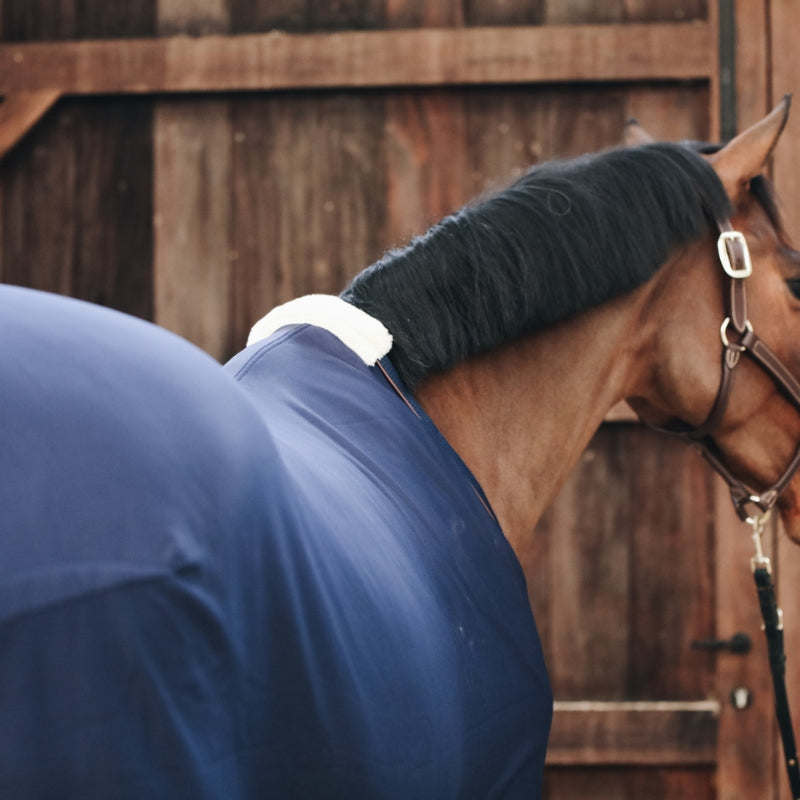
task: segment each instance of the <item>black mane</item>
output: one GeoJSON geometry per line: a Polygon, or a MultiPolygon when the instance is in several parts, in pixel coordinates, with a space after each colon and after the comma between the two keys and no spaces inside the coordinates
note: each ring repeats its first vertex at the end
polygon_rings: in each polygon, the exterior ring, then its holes
{"type": "Polygon", "coordinates": [[[714,220],[729,215],[729,201],[715,172],[693,148],[670,144],[653,144],[635,148],[613,150],[568,161],[553,161],[534,168],[508,188],[441,221],[403,249],[392,251],[357,276],[342,294],[342,298],[382,321],[395,338],[390,358],[405,382],[412,389],[428,374],[448,368],[463,359],[573,315],[645,283],[675,249],[705,233],[714,220]]]}

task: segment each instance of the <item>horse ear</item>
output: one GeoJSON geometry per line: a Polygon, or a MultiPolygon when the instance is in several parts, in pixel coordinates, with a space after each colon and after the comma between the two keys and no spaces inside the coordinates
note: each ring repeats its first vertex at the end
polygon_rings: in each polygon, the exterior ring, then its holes
{"type": "Polygon", "coordinates": [[[766,162],[770,157],[787,121],[792,96],[787,94],[775,108],[764,118],[738,135],[709,159],[733,203],[741,198],[748,187],[750,180],[761,172],[766,162]]]}
{"type": "Polygon", "coordinates": [[[632,118],[625,123],[624,130],[624,144],[627,146],[636,146],[651,143],[655,141],[641,126],[637,119],[632,118]]]}

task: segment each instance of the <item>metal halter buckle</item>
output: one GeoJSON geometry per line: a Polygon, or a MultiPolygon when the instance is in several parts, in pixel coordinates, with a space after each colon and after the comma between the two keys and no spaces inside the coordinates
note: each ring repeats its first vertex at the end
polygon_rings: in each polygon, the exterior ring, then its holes
{"type": "Polygon", "coordinates": [[[720,260],[725,271],[731,278],[738,279],[743,279],[749,277],[752,273],[752,264],[748,246],[744,236],[741,232],[734,230],[724,230],[719,234],[717,245],[720,260]],[[727,246],[728,242],[735,242],[740,244],[744,265],[738,268],[733,266],[727,246]]]}

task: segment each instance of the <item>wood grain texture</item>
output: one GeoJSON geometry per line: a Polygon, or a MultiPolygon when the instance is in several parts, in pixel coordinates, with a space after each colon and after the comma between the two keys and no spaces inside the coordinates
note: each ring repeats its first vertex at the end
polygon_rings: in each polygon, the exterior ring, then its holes
{"type": "Polygon", "coordinates": [[[231,293],[232,209],[229,185],[233,145],[227,101],[161,103],[156,111],[154,135],[154,251],[153,269],[154,321],[188,339],[220,360],[229,356],[234,347],[231,337],[231,293]]]}
{"type": "Polygon", "coordinates": [[[630,21],[643,22],[682,22],[692,20],[709,20],[709,7],[717,0],[624,0],[621,4],[624,18],[630,21]]]}
{"type": "Polygon", "coordinates": [[[716,701],[671,702],[560,702],[556,701],[547,758],[547,766],[672,766],[676,765],[713,766],[716,762],[716,745],[719,705],[716,701]]]}
{"type": "Polygon", "coordinates": [[[151,269],[153,255],[152,234],[152,106],[146,98],[137,100],[92,102],[75,106],[75,118],[79,126],[74,141],[76,152],[76,185],[72,200],[73,220],[76,230],[72,293],[77,297],[148,319],[152,318],[152,296],[151,269]]]}
{"type": "Polygon", "coordinates": [[[507,87],[501,92],[476,86],[466,94],[472,171],[472,194],[478,194],[494,189],[518,176],[532,165],[554,158],[567,158],[617,145],[621,140],[624,123],[623,94],[607,87],[600,90],[582,86],[507,87]]]}
{"type": "Polygon", "coordinates": [[[3,198],[2,281],[63,294],[71,294],[77,232],[73,215],[73,201],[78,172],[73,138],[76,134],[74,117],[67,108],[61,113],[47,116],[28,138],[24,140],[14,152],[13,157],[0,164],[0,192],[3,198]]]}
{"type": "Polygon", "coordinates": [[[464,25],[464,9],[462,0],[443,0],[433,3],[428,0],[384,0],[384,27],[388,29],[400,28],[435,27],[458,27],[464,25]]]}
{"type": "Polygon", "coordinates": [[[707,514],[711,481],[707,466],[682,444],[635,426],[611,426],[601,429],[538,526],[534,539],[548,542],[521,556],[557,700],[692,699],[705,698],[712,689],[713,662],[689,647],[691,639],[708,637],[713,631],[713,540],[707,514]]]}
{"type": "Polygon", "coordinates": [[[227,33],[231,30],[231,13],[229,0],[158,0],[157,13],[157,31],[160,36],[180,35],[182,34],[196,36],[227,33]]]}
{"type": "Polygon", "coordinates": [[[553,768],[546,771],[543,800],[644,800],[689,800],[720,800],[747,799],[742,795],[718,796],[714,786],[712,768],[663,768],[653,767],[631,768],[607,768],[586,767],[569,769],[553,768]]]}
{"type": "Polygon", "coordinates": [[[713,58],[709,57],[712,32],[703,23],[669,25],[622,25],[433,29],[293,35],[276,32],[260,35],[189,37],[112,41],[12,44],[0,45],[0,93],[57,88],[66,94],[147,93],[461,84],[706,79],[714,70],[713,58]]]}
{"type": "Polygon", "coordinates": [[[339,292],[349,278],[379,256],[386,245],[380,233],[384,228],[385,171],[382,140],[384,118],[382,96],[370,94],[289,95],[264,101],[255,99],[237,103],[234,118],[234,234],[237,245],[234,265],[236,340],[243,343],[250,326],[273,306],[298,295],[313,292],[339,292]]]}
{"type": "Polygon", "coordinates": [[[4,0],[0,7],[1,26],[4,41],[57,41],[148,36],[154,35],[156,31],[156,0],[144,0],[134,3],[118,3],[101,0],[4,0]]]}
{"type": "Polygon", "coordinates": [[[584,24],[589,23],[599,24],[617,22],[623,17],[624,7],[623,0],[545,0],[544,7],[545,22],[550,25],[569,23],[579,20],[584,24]]]}
{"type": "MultiPolygon", "coordinates": [[[[770,24],[767,0],[737,0],[734,11],[736,27],[736,88],[737,122],[738,130],[742,130],[758,121],[767,113],[770,107],[769,88],[770,84],[769,65],[770,51],[769,28],[770,24]]],[[[783,91],[777,86],[778,93],[783,91]]]]}
{"type": "Polygon", "coordinates": [[[642,428],[630,430],[625,457],[632,469],[629,479],[627,524],[632,540],[631,648],[628,667],[629,689],[634,697],[652,697],[664,699],[706,698],[713,690],[713,671],[705,654],[692,649],[690,641],[710,636],[713,631],[715,591],[713,524],[708,510],[713,506],[713,475],[706,462],[685,444],[642,428]]]}
{"type": "Polygon", "coordinates": [[[632,646],[630,624],[631,570],[629,533],[625,524],[625,508],[619,497],[624,481],[624,466],[614,445],[618,438],[610,431],[601,431],[583,456],[557,499],[538,526],[536,536],[547,537],[549,558],[548,577],[549,592],[546,598],[531,597],[537,622],[544,623],[541,633],[554,694],[557,700],[622,700],[633,696],[627,690],[629,653],[632,646]],[[535,605],[537,599],[546,603],[543,608],[535,605]]]}
{"type": "MultiPolygon", "coordinates": [[[[480,26],[500,25],[505,26],[530,25],[538,25],[544,23],[544,12],[545,0],[464,0],[463,4],[465,21],[467,25],[480,26]]],[[[592,20],[581,20],[581,22],[589,22],[592,20]]]]}
{"type": "MultiPolygon", "coordinates": [[[[222,97],[197,99],[184,97],[157,101],[154,113],[153,167],[154,171],[153,218],[154,241],[153,274],[154,318],[157,323],[188,339],[222,361],[236,349],[232,337],[231,262],[234,249],[230,189],[233,144],[230,101],[222,97]]],[[[159,33],[166,34],[202,32],[206,34],[228,32],[231,23],[229,7],[223,0],[160,0],[158,10],[159,33]]]]}
{"type": "MultiPolygon", "coordinates": [[[[748,529],[734,513],[727,488],[719,478],[715,483],[714,517],[716,546],[714,565],[717,585],[715,635],[726,638],[738,630],[749,634],[753,643],[753,651],[744,658],[720,655],[716,658],[717,688],[723,701],[736,687],[744,687],[752,693],[752,704],[741,712],[727,702],[723,702],[720,713],[718,755],[719,766],[718,781],[720,797],[746,798],[753,797],[775,797],[777,790],[773,760],[777,741],[774,720],[772,692],[764,637],[760,629],[761,621],[756,591],[748,562],[754,551],[748,529]]],[[[773,551],[768,540],[765,544],[770,555],[773,551]]]]}
{"type": "Polygon", "coordinates": [[[383,237],[388,246],[403,246],[415,235],[423,233],[435,222],[464,205],[471,197],[470,189],[465,102],[463,94],[445,90],[394,91],[387,95],[385,103],[384,144],[386,156],[386,217],[383,237]]]}
{"type": "Polygon", "coordinates": [[[773,169],[775,185],[780,198],[787,229],[794,237],[795,243],[800,242],[800,160],[796,157],[800,147],[800,121],[797,109],[797,100],[800,95],[800,50],[797,46],[796,34],[800,23],[800,6],[790,0],[774,0],[770,3],[771,59],[771,92],[770,105],[775,105],[785,93],[794,93],[795,107],[785,130],[774,152],[773,169]]]}
{"type": "Polygon", "coordinates": [[[686,140],[711,141],[713,124],[709,88],[707,83],[693,83],[691,84],[667,84],[654,91],[652,87],[642,85],[629,87],[626,93],[624,114],[626,118],[636,118],[640,123],[655,139],[665,141],[682,141],[686,140]]]}

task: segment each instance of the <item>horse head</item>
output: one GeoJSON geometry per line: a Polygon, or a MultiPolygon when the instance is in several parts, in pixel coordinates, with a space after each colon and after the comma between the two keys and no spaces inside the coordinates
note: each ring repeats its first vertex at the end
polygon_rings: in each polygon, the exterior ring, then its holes
{"type": "Polygon", "coordinates": [[[390,355],[398,373],[482,485],[511,543],[521,548],[612,405],[625,398],[644,421],[695,441],[729,484],[741,518],[759,518],[777,503],[791,536],[800,542],[800,480],[793,477],[800,459],[800,255],[790,245],[768,180],[761,174],[787,121],[788,97],[771,114],[723,147],[653,142],[637,125],[627,125],[628,147],[536,166],[507,188],[444,219],[405,248],[391,252],[355,278],[342,297],[381,321],[394,336],[390,355]]]}
{"type": "MultiPolygon", "coordinates": [[[[720,149],[705,155],[724,187],[732,206],[729,219],[715,221],[721,237],[716,246],[707,239],[682,249],[655,279],[648,322],[655,332],[650,341],[648,390],[628,401],[647,423],[666,427],[698,442],[711,462],[730,484],[735,506],[743,519],[753,519],[776,504],[789,537],[800,543],[800,478],[795,471],[800,463],[800,321],[800,257],[783,226],[771,186],[762,174],[787,121],[789,106],[788,96],[767,116],[720,149]]],[[[626,142],[645,145],[651,139],[634,123],[627,126],[626,142]]]]}

